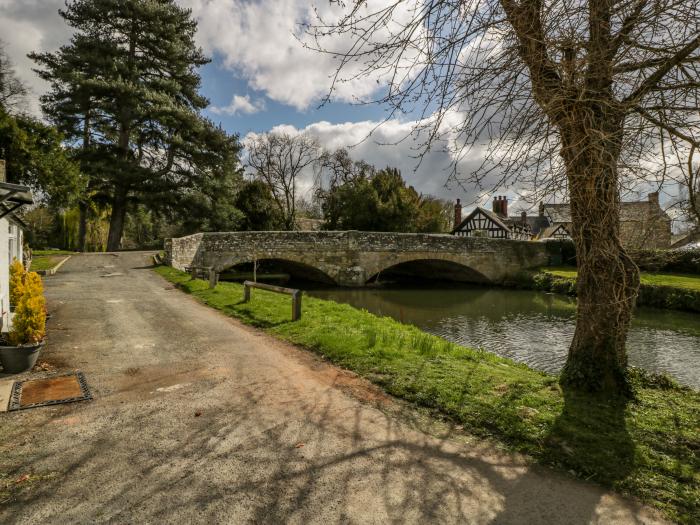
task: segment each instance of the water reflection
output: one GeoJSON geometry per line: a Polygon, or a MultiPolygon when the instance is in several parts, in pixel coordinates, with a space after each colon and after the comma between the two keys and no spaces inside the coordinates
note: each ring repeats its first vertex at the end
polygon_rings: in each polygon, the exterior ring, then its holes
{"type": "MultiPolygon", "coordinates": [[[[427,331],[467,346],[480,347],[548,372],[557,373],[563,365],[574,330],[575,312],[575,300],[569,297],[538,292],[477,287],[452,286],[423,288],[419,287],[309,290],[308,295],[345,303],[405,322],[414,324],[427,331]]],[[[700,315],[668,310],[640,309],[636,312],[628,342],[629,364],[660,372],[667,372],[683,383],[700,388],[700,315]]]]}

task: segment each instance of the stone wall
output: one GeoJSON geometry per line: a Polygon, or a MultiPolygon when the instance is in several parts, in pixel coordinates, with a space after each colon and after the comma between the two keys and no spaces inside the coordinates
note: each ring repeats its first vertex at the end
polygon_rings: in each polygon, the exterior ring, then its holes
{"type": "Polygon", "coordinates": [[[177,269],[193,266],[214,267],[218,272],[239,264],[265,259],[280,259],[310,266],[324,273],[332,281],[343,286],[363,286],[371,277],[395,265],[408,262],[425,260],[444,261],[472,269],[476,280],[498,282],[513,276],[522,269],[546,265],[549,259],[545,244],[536,242],[461,237],[450,235],[390,233],[348,231],[334,232],[246,232],[202,233],[170,240],[166,244],[166,261],[177,269]]]}

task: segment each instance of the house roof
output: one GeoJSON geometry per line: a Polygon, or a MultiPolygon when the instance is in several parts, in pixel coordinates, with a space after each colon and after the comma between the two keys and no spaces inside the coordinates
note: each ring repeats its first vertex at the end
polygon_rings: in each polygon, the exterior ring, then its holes
{"type": "Polygon", "coordinates": [[[505,223],[503,218],[499,217],[496,213],[490,211],[484,208],[478,206],[468,214],[457,227],[453,229],[453,232],[461,230],[466,224],[476,213],[480,212],[495,223],[505,230],[510,230],[510,226],[505,223]]]}
{"type": "Polygon", "coordinates": [[[569,236],[571,232],[562,224],[556,224],[546,228],[539,233],[538,238],[543,239],[549,238],[559,229],[563,229],[569,236]]]}
{"type": "MultiPolygon", "coordinates": [[[[535,234],[539,233],[539,232],[551,224],[549,220],[546,216],[534,215],[532,216],[526,216],[526,222],[530,227],[531,231],[535,234]]],[[[512,223],[516,224],[522,224],[522,215],[516,216],[510,216],[509,219],[512,223]]]]}
{"type": "MultiPolygon", "coordinates": [[[[34,200],[29,187],[5,182],[0,182],[0,218],[9,216],[13,216],[14,212],[24,205],[33,204],[34,200]]],[[[25,224],[21,220],[14,217],[15,221],[21,225],[25,224]]]]}
{"type": "MultiPolygon", "coordinates": [[[[642,201],[624,202],[620,203],[620,222],[636,222],[641,221],[649,217],[650,211],[656,212],[660,217],[669,218],[667,214],[657,205],[655,209],[652,204],[647,200],[642,201]]],[[[544,209],[545,213],[553,224],[562,223],[571,223],[571,215],[569,203],[560,203],[558,204],[545,204],[544,209]]]]}
{"type": "Polygon", "coordinates": [[[571,222],[571,218],[570,207],[568,203],[562,203],[558,204],[544,204],[544,212],[549,218],[552,223],[567,223],[571,222]]]}
{"type": "Polygon", "coordinates": [[[11,203],[23,205],[26,204],[33,204],[34,200],[29,187],[5,182],[0,182],[0,202],[7,203],[11,203]]]}

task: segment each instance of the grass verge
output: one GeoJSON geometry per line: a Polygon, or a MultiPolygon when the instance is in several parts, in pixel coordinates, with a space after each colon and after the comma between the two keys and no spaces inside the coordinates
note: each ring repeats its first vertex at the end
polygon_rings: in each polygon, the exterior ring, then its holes
{"type": "Polygon", "coordinates": [[[63,255],[53,256],[43,255],[33,255],[31,263],[30,271],[44,271],[53,269],[57,265],[68,256],[63,255]]]}
{"type": "MultiPolygon", "coordinates": [[[[700,313],[700,276],[691,274],[670,274],[641,272],[640,277],[641,283],[637,299],[637,306],[642,306],[666,309],[681,310],[700,313]]],[[[513,284],[517,287],[546,291],[570,295],[576,295],[576,269],[571,267],[547,267],[535,272],[522,272],[513,284]]]]}
{"type": "Polygon", "coordinates": [[[43,250],[32,250],[32,256],[56,256],[63,255],[63,256],[76,254],[77,252],[67,250],[55,249],[47,249],[43,250]]]}
{"type": "MultiPolygon", "coordinates": [[[[700,275],[685,274],[655,273],[641,272],[640,275],[641,284],[653,286],[661,286],[677,288],[689,290],[700,291],[700,275]]],[[[569,267],[548,267],[541,270],[559,277],[574,279],[578,276],[575,268],[569,267]]]]}
{"type": "Polygon", "coordinates": [[[562,392],[555,377],[488,353],[459,346],[410,326],[345,305],[304,296],[302,320],[290,323],[291,309],[289,297],[253,289],[251,303],[242,303],[243,286],[235,283],[221,283],[211,290],[203,280],[190,280],[190,275],[162,265],[154,271],[204,303],[282,339],[302,346],[325,356],[335,363],[366,377],[394,395],[437,411],[459,423],[471,434],[494,438],[514,450],[528,454],[542,463],[559,467],[580,478],[592,480],[660,508],[672,519],[685,523],[700,522],[700,439],[698,424],[700,420],[700,393],[677,385],[667,379],[649,376],[638,371],[633,374],[638,396],[637,401],[625,405],[604,399],[562,392]]]}

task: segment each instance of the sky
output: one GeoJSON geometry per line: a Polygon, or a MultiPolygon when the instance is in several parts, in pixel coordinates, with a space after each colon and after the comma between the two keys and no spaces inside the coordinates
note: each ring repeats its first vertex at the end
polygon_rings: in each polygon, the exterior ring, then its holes
{"type": "MultiPolygon", "coordinates": [[[[377,128],[377,124],[386,119],[386,108],[379,105],[358,104],[356,101],[376,96],[382,84],[381,79],[370,76],[340,85],[329,104],[320,105],[328,93],[337,64],[333,58],[304,48],[300,41],[300,23],[312,19],[314,3],[322,16],[333,16],[333,6],[326,0],[179,0],[182,6],[190,8],[198,23],[197,42],[213,61],[201,69],[202,93],[212,102],[204,114],[244,140],[247,134],[271,131],[306,132],[315,137],[328,150],[348,146],[351,157],[364,160],[378,167],[393,166],[400,169],[405,179],[419,191],[452,200],[459,198],[466,204],[486,204],[491,196],[483,190],[445,185],[452,162],[450,154],[437,148],[428,153],[419,165],[416,156],[418,144],[410,135],[414,125],[411,116],[387,121],[377,128]]],[[[32,51],[53,51],[70,39],[71,31],[58,14],[65,0],[0,0],[0,36],[19,76],[30,88],[29,111],[39,114],[38,98],[47,88],[32,70],[33,63],[25,56],[32,51]]],[[[464,175],[481,163],[478,149],[457,164],[464,175]]],[[[498,192],[510,196],[512,211],[532,206],[519,200],[515,188],[498,192]]],[[[311,187],[308,180],[302,184],[302,194],[311,187]]],[[[382,0],[369,0],[371,5],[382,0]]]]}

